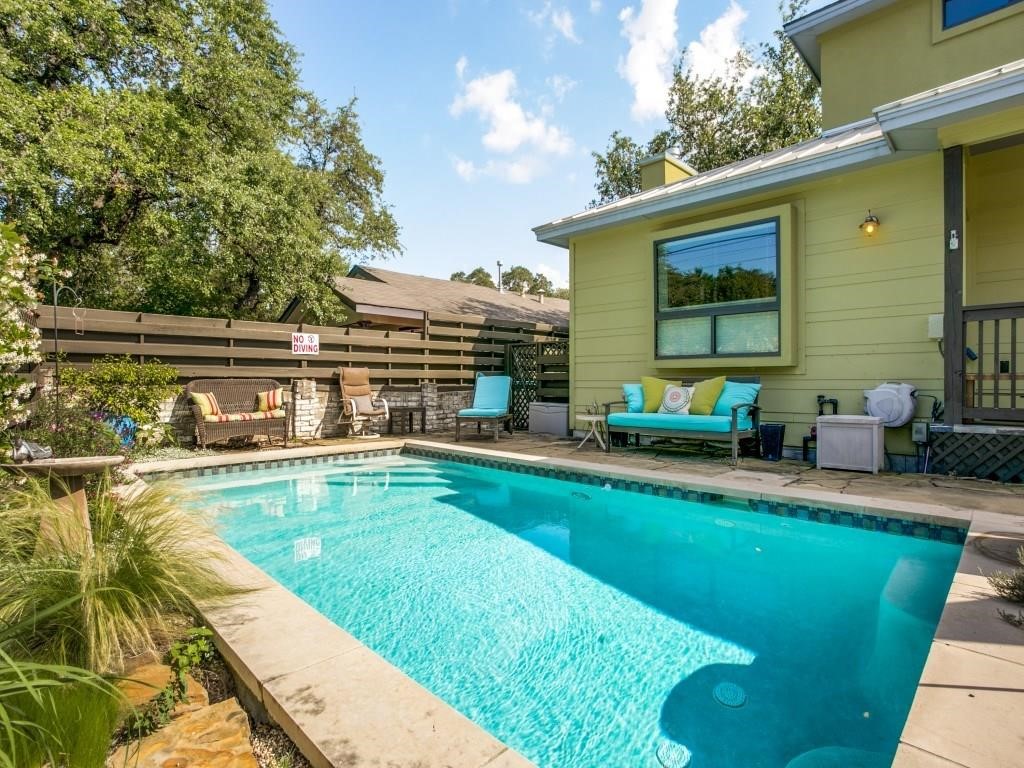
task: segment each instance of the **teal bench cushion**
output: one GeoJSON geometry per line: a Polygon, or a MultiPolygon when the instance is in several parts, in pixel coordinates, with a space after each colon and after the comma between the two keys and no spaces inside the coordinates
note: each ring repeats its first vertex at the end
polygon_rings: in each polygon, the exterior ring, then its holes
{"type": "Polygon", "coordinates": [[[478,376],[476,380],[472,410],[489,410],[498,409],[502,412],[507,410],[509,402],[511,380],[509,376],[478,376]]]}
{"type": "MultiPolygon", "coordinates": [[[[733,404],[752,403],[756,401],[761,387],[760,383],[748,383],[736,382],[727,380],[712,412],[716,416],[730,416],[733,404]]],[[[750,418],[749,409],[739,409],[739,429],[748,429],[752,426],[750,418]]]]}
{"type": "Polygon", "coordinates": [[[493,418],[502,416],[507,414],[506,408],[470,408],[459,410],[457,416],[463,417],[493,418]]]}
{"type": "MultiPolygon", "coordinates": [[[[651,413],[613,413],[608,416],[608,426],[627,428],[675,430],[673,431],[713,432],[731,433],[731,416],[710,415],[706,416],[651,413]]],[[[750,428],[749,420],[745,427],[742,419],[739,424],[740,429],[750,428]]]]}

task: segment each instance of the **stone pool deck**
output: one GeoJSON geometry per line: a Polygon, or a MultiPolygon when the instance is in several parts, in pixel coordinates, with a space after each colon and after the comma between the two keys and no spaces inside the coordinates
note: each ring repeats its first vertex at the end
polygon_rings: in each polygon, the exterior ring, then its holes
{"type": "MultiPolygon", "coordinates": [[[[999,619],[998,610],[1017,610],[996,597],[985,576],[1011,566],[988,555],[997,549],[1007,553],[1006,535],[1024,540],[1024,488],[980,481],[932,476],[817,471],[797,462],[770,463],[746,458],[734,469],[728,461],[649,449],[601,452],[589,445],[578,451],[572,442],[520,436],[499,441],[467,439],[455,446],[453,436],[431,435],[428,440],[408,440],[408,445],[458,451],[620,477],[637,478],[749,498],[812,502],[968,528],[968,538],[893,765],[901,768],[1007,768],[1024,764],[1024,632],[999,619]]],[[[267,709],[318,767],[374,765],[459,766],[486,768],[531,764],[476,726],[236,555],[232,566],[264,588],[241,604],[209,614],[229,661],[267,709]]],[[[295,448],[246,452],[136,466],[142,472],[267,461],[392,448],[402,440],[322,440],[295,448]]]]}

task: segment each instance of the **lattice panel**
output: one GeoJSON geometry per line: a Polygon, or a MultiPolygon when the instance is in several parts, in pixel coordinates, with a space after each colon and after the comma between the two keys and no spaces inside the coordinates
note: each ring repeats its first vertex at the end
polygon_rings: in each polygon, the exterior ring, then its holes
{"type": "Polygon", "coordinates": [[[512,380],[511,400],[514,428],[527,430],[529,422],[529,404],[536,399],[539,384],[538,373],[538,344],[509,344],[508,349],[508,370],[512,380]]]}
{"type": "Polygon", "coordinates": [[[933,433],[929,471],[939,474],[953,473],[959,476],[975,477],[1003,482],[1024,483],[1024,435],[1019,435],[965,432],[933,433]]]}

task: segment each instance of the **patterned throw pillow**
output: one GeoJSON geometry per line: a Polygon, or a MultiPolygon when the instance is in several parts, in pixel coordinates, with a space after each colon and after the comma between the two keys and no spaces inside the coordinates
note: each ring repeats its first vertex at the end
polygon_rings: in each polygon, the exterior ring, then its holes
{"type": "Polygon", "coordinates": [[[190,394],[192,402],[200,408],[201,413],[204,417],[209,416],[213,416],[221,414],[221,410],[217,399],[213,393],[198,393],[194,392],[190,394]]]}
{"type": "Polygon", "coordinates": [[[693,395],[693,387],[671,385],[666,387],[658,413],[666,414],[683,415],[689,414],[690,403],[693,395]]]}
{"type": "Polygon", "coordinates": [[[271,411],[281,409],[283,404],[283,387],[279,387],[275,389],[257,393],[257,410],[261,412],[271,411]]]}

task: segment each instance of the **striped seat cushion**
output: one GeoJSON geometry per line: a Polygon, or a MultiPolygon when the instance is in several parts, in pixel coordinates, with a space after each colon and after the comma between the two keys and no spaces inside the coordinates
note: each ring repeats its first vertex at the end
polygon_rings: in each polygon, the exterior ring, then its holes
{"type": "Polygon", "coordinates": [[[276,409],[268,411],[258,411],[249,413],[213,414],[204,416],[204,421],[208,423],[239,422],[246,421],[255,421],[267,419],[283,418],[287,415],[283,409],[276,409]]]}
{"type": "Polygon", "coordinates": [[[264,412],[268,412],[281,409],[283,405],[283,388],[279,387],[268,391],[260,392],[257,395],[257,411],[264,412]]]}

